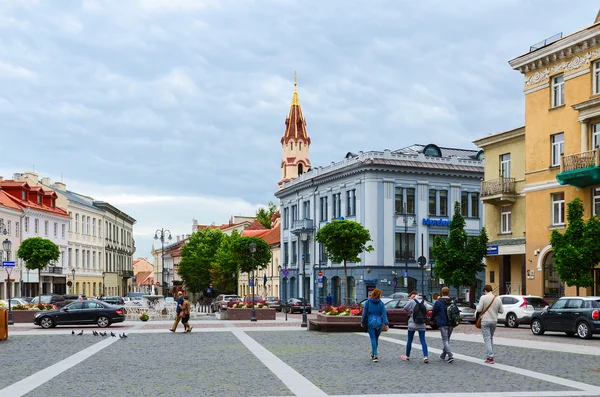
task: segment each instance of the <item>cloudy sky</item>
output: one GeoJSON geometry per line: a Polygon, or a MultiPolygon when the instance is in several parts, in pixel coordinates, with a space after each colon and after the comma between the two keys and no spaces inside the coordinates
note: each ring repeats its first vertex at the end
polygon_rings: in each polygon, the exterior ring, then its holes
{"type": "Polygon", "coordinates": [[[42,177],[65,181],[67,188],[111,203],[135,217],[136,256],[149,256],[155,229],[164,227],[176,234],[191,233],[192,217],[203,223],[224,223],[234,214],[253,215],[258,207],[273,200],[280,174],[281,139],[293,89],[293,72],[297,70],[300,99],[312,141],[311,160],[314,166],[341,160],[347,151],[396,149],[416,142],[469,148],[473,139],[524,124],[523,77],[508,66],[507,61],[528,51],[530,45],[559,32],[571,33],[593,23],[599,7],[597,1],[567,2],[546,0],[459,1],[223,0],[130,0],[82,1],[0,0],[0,137],[3,146],[0,174],[9,179],[13,173],[34,169],[42,177]]]}

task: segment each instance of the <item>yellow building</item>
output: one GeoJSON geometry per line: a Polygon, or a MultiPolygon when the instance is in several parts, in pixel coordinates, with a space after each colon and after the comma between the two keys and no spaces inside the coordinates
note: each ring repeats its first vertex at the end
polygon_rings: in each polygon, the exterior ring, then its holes
{"type": "Polygon", "coordinates": [[[486,258],[486,281],[500,294],[527,294],[526,279],[533,267],[526,260],[526,251],[525,226],[526,212],[524,188],[525,184],[525,128],[521,127],[513,130],[492,134],[473,142],[485,152],[484,169],[484,179],[482,183],[481,198],[484,205],[485,226],[490,240],[488,244],[488,254],[486,258]]]}
{"type": "MultiPolygon", "coordinates": [[[[564,295],[575,295],[575,287],[567,287],[560,281],[555,270],[552,249],[549,242],[552,230],[565,231],[567,203],[579,196],[585,206],[585,217],[600,214],[600,12],[593,25],[567,36],[558,35],[531,46],[530,52],[510,61],[510,65],[524,75],[525,108],[525,190],[526,198],[526,268],[534,267],[534,273],[527,280],[526,293],[553,298],[564,295]]],[[[600,268],[596,267],[594,287],[579,292],[584,295],[600,295],[600,268]]]]}

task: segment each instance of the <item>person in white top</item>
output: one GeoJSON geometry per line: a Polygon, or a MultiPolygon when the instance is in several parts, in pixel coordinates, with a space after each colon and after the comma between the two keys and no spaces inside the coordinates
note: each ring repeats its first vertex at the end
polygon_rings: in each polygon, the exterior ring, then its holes
{"type": "Polygon", "coordinates": [[[500,299],[499,299],[493,294],[491,285],[484,285],[484,294],[480,299],[476,309],[481,315],[481,327],[483,338],[487,352],[485,363],[494,364],[493,342],[493,338],[497,323],[499,313],[503,313],[503,307],[500,299]]]}

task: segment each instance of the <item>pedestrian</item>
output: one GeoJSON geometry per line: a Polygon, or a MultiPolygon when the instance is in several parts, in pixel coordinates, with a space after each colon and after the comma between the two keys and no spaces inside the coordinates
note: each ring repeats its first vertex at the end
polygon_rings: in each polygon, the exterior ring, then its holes
{"type": "Polygon", "coordinates": [[[435,302],[432,310],[431,321],[435,321],[440,331],[443,347],[442,353],[439,358],[451,364],[454,360],[450,347],[450,338],[454,327],[450,323],[447,313],[448,306],[451,304],[452,300],[449,296],[450,291],[448,287],[443,287],[441,290],[441,296],[435,302]]]}
{"type": "Polygon", "coordinates": [[[492,287],[489,285],[484,285],[484,294],[480,299],[476,309],[477,312],[482,312],[479,316],[480,326],[484,342],[487,352],[485,363],[494,364],[495,362],[493,350],[493,338],[497,324],[498,318],[498,314],[504,312],[501,300],[496,298],[492,291],[492,287]]]}
{"type": "Polygon", "coordinates": [[[186,293],[184,293],[183,296],[184,301],[182,305],[181,313],[180,314],[181,320],[184,326],[184,333],[188,333],[192,331],[193,327],[190,326],[189,323],[191,309],[191,305],[188,299],[188,297],[186,293]]]}
{"type": "Polygon", "coordinates": [[[382,330],[386,330],[389,328],[389,324],[385,307],[380,298],[382,291],[376,288],[371,292],[371,296],[364,306],[361,322],[361,327],[365,328],[366,327],[370,337],[371,345],[371,358],[373,362],[378,362],[378,340],[382,330]]]}
{"type": "Polygon", "coordinates": [[[326,303],[329,307],[330,306],[333,304],[333,298],[329,292],[328,295],[326,297],[326,303]]]}
{"type": "Polygon", "coordinates": [[[428,356],[428,350],[425,336],[427,316],[427,309],[423,297],[420,296],[417,291],[412,291],[409,295],[409,302],[404,306],[404,310],[409,311],[410,313],[408,321],[408,337],[406,347],[406,354],[401,356],[401,359],[405,361],[409,361],[414,336],[415,332],[418,332],[419,337],[423,352],[423,363],[429,363],[428,356]]]}
{"type": "MultiPolygon", "coordinates": [[[[440,295],[436,292],[437,293],[434,293],[432,297],[434,302],[438,300],[440,295]]],[[[442,293],[443,295],[443,290],[442,293]]]]}
{"type": "Polygon", "coordinates": [[[181,319],[180,315],[184,301],[183,295],[182,291],[179,291],[178,294],[177,304],[176,313],[176,317],[174,322],[172,328],[168,329],[172,332],[175,332],[178,325],[181,319]]]}

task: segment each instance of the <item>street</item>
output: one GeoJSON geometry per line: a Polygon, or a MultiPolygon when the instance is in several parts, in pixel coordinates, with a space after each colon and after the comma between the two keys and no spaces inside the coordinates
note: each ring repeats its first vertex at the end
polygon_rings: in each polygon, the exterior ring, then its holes
{"type": "Polygon", "coordinates": [[[62,327],[46,330],[26,324],[11,327],[8,341],[0,342],[1,359],[4,364],[0,384],[0,397],[35,396],[173,396],[178,395],[205,396],[385,396],[403,395],[444,396],[596,396],[600,395],[600,336],[586,341],[556,333],[536,338],[525,325],[517,330],[498,326],[495,342],[496,365],[484,365],[485,349],[478,329],[466,324],[457,327],[452,339],[455,362],[449,365],[439,360],[441,340],[437,331],[427,331],[430,364],[423,364],[420,343],[414,341],[411,362],[401,361],[406,339],[406,329],[395,328],[381,335],[379,352],[380,363],[372,363],[369,356],[370,347],[367,335],[362,333],[331,333],[309,332],[300,327],[300,315],[290,315],[287,322],[279,313],[277,320],[253,323],[246,321],[220,321],[208,316],[191,321],[194,328],[192,334],[183,334],[181,325],[176,335],[167,331],[172,321],[129,321],[109,327],[107,333],[126,334],[128,338],[92,336],[93,327],[62,327]]]}

